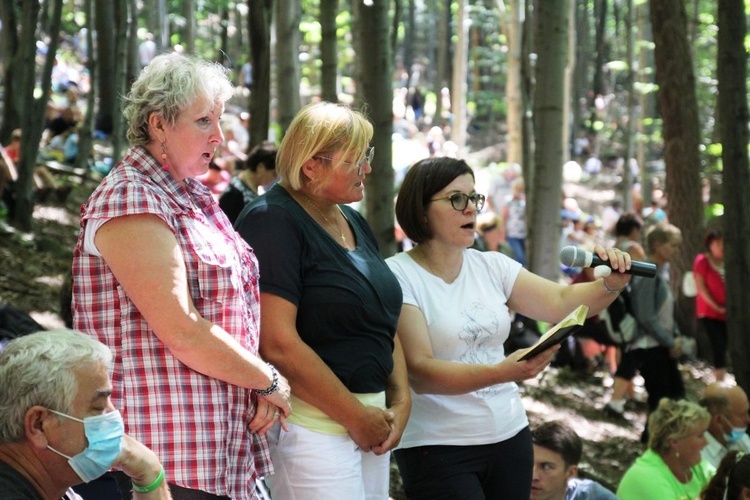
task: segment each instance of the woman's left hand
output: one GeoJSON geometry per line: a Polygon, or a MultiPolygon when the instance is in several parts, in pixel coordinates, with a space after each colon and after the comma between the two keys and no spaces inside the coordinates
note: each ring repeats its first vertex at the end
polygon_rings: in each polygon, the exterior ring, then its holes
{"type": "Polygon", "coordinates": [[[625,275],[625,271],[630,269],[631,265],[631,259],[629,254],[616,248],[607,248],[597,245],[593,250],[602,260],[610,262],[611,272],[607,277],[605,270],[604,280],[605,286],[610,290],[621,290],[627,285],[631,277],[630,273],[625,275]]]}
{"type": "Polygon", "coordinates": [[[378,445],[372,447],[371,451],[377,455],[382,455],[393,449],[399,444],[409,416],[410,409],[401,404],[397,404],[390,407],[386,412],[386,418],[390,426],[390,431],[385,441],[378,445]]]}

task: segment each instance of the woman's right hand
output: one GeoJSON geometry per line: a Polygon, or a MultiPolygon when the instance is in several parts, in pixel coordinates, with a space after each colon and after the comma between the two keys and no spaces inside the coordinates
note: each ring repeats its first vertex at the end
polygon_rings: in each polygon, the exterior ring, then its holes
{"type": "Polygon", "coordinates": [[[529,359],[522,361],[518,360],[524,354],[522,350],[518,350],[512,353],[502,361],[496,365],[499,369],[507,370],[508,374],[508,380],[514,382],[520,382],[525,380],[534,378],[542,372],[550,363],[561,346],[558,344],[529,359]]]}
{"type": "Polygon", "coordinates": [[[391,431],[391,422],[393,418],[392,412],[368,405],[356,420],[354,426],[347,428],[351,437],[362,450],[368,452],[385,441],[388,437],[391,431]]]}

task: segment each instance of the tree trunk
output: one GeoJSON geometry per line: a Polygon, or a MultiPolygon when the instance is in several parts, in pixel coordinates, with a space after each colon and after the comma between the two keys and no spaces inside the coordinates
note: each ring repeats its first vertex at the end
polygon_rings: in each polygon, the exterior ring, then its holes
{"type": "Polygon", "coordinates": [[[438,15],[436,77],[435,81],[436,109],[433,123],[438,126],[443,127],[446,121],[443,116],[444,113],[450,113],[452,109],[443,109],[443,88],[450,95],[449,75],[450,45],[450,21],[451,17],[450,12],[451,0],[438,0],[438,15]]]}
{"type": "Polygon", "coordinates": [[[529,229],[529,264],[532,271],[549,279],[556,280],[559,273],[556,245],[560,238],[559,212],[562,193],[562,167],[564,155],[563,132],[563,115],[565,95],[564,85],[559,84],[565,77],[567,61],[569,28],[568,20],[570,0],[542,0],[538,6],[537,43],[538,55],[534,101],[534,131],[536,143],[533,183],[530,187],[533,191],[529,229]],[[552,244],[555,251],[549,251],[552,244]]]}
{"type": "Polygon", "coordinates": [[[521,8],[520,0],[509,0],[507,29],[508,57],[507,79],[505,92],[507,108],[508,149],[507,158],[508,164],[515,163],[521,165],[523,161],[523,108],[521,71],[522,67],[522,38],[523,12],[521,8]]]}
{"type": "Polygon", "coordinates": [[[320,42],[321,62],[321,96],[324,101],[333,102],[338,102],[338,68],[337,45],[338,41],[337,32],[336,18],[338,10],[338,0],[321,0],[320,5],[321,43],[320,42]]]}
{"type": "Polygon", "coordinates": [[[726,274],[727,302],[727,328],[729,334],[729,344],[736,381],[750,395],[750,332],[747,327],[750,322],[750,310],[747,306],[746,292],[750,273],[750,206],[747,202],[747,194],[750,190],[750,167],[747,154],[749,138],[748,129],[749,115],[747,97],[747,55],[744,45],[747,29],[743,0],[723,0],[718,3],[718,97],[719,125],[722,143],[722,155],[724,184],[725,219],[724,224],[725,238],[725,268],[732,270],[726,274]]]}
{"type": "Polygon", "coordinates": [[[465,147],[467,120],[466,112],[467,74],[468,30],[468,24],[466,20],[466,11],[465,0],[457,0],[457,7],[456,29],[457,37],[453,62],[451,102],[453,119],[451,130],[451,140],[455,143],[460,156],[465,147]]]}
{"type": "Polygon", "coordinates": [[[195,4],[194,0],[183,0],[183,13],[185,20],[185,27],[183,37],[183,42],[184,52],[187,54],[195,54],[195,4]]]}
{"type": "Polygon", "coordinates": [[[251,40],[251,49],[253,73],[250,100],[250,111],[251,115],[250,128],[250,138],[249,149],[267,140],[270,121],[269,105],[270,101],[270,74],[271,70],[270,53],[270,34],[271,10],[272,4],[271,0],[248,0],[249,13],[248,20],[248,29],[251,40]]]}
{"type": "MultiPolygon", "coordinates": [[[[21,116],[18,104],[22,89],[18,76],[23,70],[20,58],[19,35],[16,29],[1,29],[0,34],[2,42],[3,83],[4,81],[2,124],[0,131],[0,144],[8,144],[13,130],[20,127],[21,116]]],[[[0,18],[3,26],[10,27],[19,25],[13,2],[0,2],[0,18]]]]}
{"type": "Polygon", "coordinates": [[[393,70],[390,48],[390,39],[389,6],[387,2],[375,2],[368,6],[361,0],[356,0],[353,4],[353,12],[357,60],[357,99],[359,106],[369,117],[374,127],[374,134],[372,142],[376,152],[371,173],[366,180],[365,215],[374,233],[382,255],[386,257],[394,254],[396,250],[394,227],[393,197],[394,175],[392,164],[392,142],[393,126],[391,77],[393,70]]]}
{"type": "Polygon", "coordinates": [[[22,110],[21,117],[22,138],[15,197],[16,204],[14,220],[22,231],[31,231],[33,224],[33,200],[34,170],[51,88],[51,75],[57,50],[62,16],[62,0],[56,0],[51,4],[52,13],[49,19],[49,33],[37,33],[37,27],[42,25],[40,17],[40,6],[37,0],[23,2],[21,21],[21,39],[19,40],[20,58],[23,69],[20,73],[22,110]],[[41,96],[35,99],[34,92],[36,85],[36,40],[46,36],[50,39],[41,75],[41,96]]]}
{"type": "Polygon", "coordinates": [[[299,26],[301,18],[301,7],[300,0],[288,0],[284,2],[276,2],[276,50],[275,54],[276,68],[278,122],[283,136],[294,117],[300,109],[300,74],[299,61],[300,39],[299,26]]]}
{"type": "Polygon", "coordinates": [[[623,171],[621,193],[624,206],[629,210],[632,208],[631,192],[632,188],[632,179],[630,165],[631,160],[634,155],[634,148],[635,124],[637,121],[637,99],[635,85],[636,68],[635,65],[635,43],[634,45],[636,12],[633,0],[627,0],[626,41],[627,63],[628,67],[627,72],[627,113],[625,117],[627,120],[624,125],[625,139],[625,151],[623,157],[623,171]]]}
{"type": "Polygon", "coordinates": [[[115,3],[111,0],[95,0],[96,38],[96,54],[101,76],[97,81],[98,110],[95,121],[95,128],[107,134],[111,134],[113,130],[113,120],[115,115],[117,96],[116,92],[117,84],[115,76],[116,50],[115,30],[112,28],[116,26],[115,13],[115,3]]]}
{"type": "Polygon", "coordinates": [[[78,136],[78,152],[75,162],[75,168],[89,170],[89,160],[93,145],[93,140],[92,136],[95,105],[95,98],[94,83],[97,77],[97,70],[96,59],[91,56],[91,49],[93,46],[93,30],[94,26],[93,11],[93,0],[84,0],[84,8],[86,32],[86,42],[89,49],[89,56],[86,61],[86,67],[88,71],[91,87],[86,98],[86,112],[84,116],[78,136]]]}
{"type": "MultiPolygon", "coordinates": [[[[114,25],[115,31],[115,59],[113,79],[115,95],[119,96],[125,93],[128,65],[128,35],[130,27],[130,17],[128,13],[129,0],[115,0],[116,9],[115,16],[116,24],[114,25]]],[[[112,118],[112,123],[113,127],[111,140],[112,144],[112,158],[113,162],[119,161],[122,156],[122,152],[125,141],[125,135],[124,131],[125,127],[124,119],[121,112],[120,100],[116,98],[112,118]]]]}
{"type": "Polygon", "coordinates": [[[685,297],[679,289],[683,273],[691,269],[695,255],[702,250],[702,242],[704,234],[704,219],[701,191],[699,146],[700,142],[695,80],[687,34],[687,18],[683,0],[650,0],[651,17],[655,44],[654,53],[660,110],[663,122],[664,154],[666,166],[666,177],[665,186],[669,201],[668,211],[670,222],[682,230],[683,242],[679,253],[670,263],[673,290],[678,297],[676,318],[683,333],[691,334],[694,312],[694,299],[685,297]]]}

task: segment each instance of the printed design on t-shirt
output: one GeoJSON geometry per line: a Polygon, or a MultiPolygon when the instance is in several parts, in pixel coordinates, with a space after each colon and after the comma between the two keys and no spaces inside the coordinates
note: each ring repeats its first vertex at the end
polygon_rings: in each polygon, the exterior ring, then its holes
{"type": "MultiPolygon", "coordinates": [[[[500,322],[495,311],[487,307],[480,301],[474,301],[459,315],[466,319],[457,336],[466,344],[466,349],[459,359],[462,363],[479,364],[493,364],[497,362],[497,358],[494,352],[495,348],[493,338],[499,335],[500,322]]],[[[474,391],[479,397],[487,398],[499,393],[499,387],[496,385],[474,391]]]]}

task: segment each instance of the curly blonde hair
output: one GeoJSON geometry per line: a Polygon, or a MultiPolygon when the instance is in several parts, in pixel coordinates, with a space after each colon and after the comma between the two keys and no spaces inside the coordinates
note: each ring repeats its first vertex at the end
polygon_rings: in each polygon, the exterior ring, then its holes
{"type": "Polygon", "coordinates": [[[175,53],[158,55],[141,72],[124,101],[123,113],[128,124],[127,138],[132,145],[146,146],[152,139],[149,132],[149,116],[153,113],[160,115],[169,125],[173,126],[182,112],[198,101],[205,101],[208,109],[216,103],[224,103],[233,96],[233,87],[227,76],[227,69],[219,64],[175,53]]]}
{"type": "Polygon", "coordinates": [[[648,446],[662,456],[668,453],[670,449],[669,439],[679,439],[688,436],[699,425],[708,425],[711,418],[710,414],[706,409],[695,403],[685,400],[674,400],[662,398],[656,410],[650,416],[648,420],[649,441],[648,446]]]}

